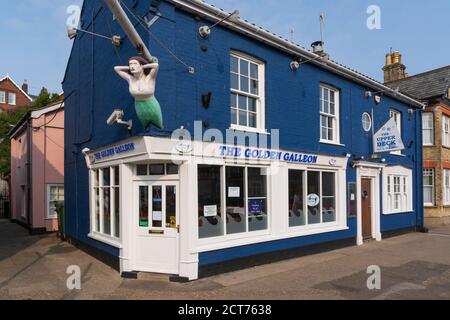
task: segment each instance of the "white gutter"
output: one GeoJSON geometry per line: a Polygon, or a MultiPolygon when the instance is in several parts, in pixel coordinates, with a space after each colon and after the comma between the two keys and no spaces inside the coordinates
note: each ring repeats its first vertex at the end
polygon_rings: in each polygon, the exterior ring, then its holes
{"type": "MultiPolygon", "coordinates": [[[[352,80],[376,90],[385,93],[395,99],[397,99],[419,108],[425,108],[425,105],[414,99],[380,83],[366,76],[341,65],[333,61],[321,61],[319,56],[307,50],[292,43],[285,39],[246,21],[240,19],[236,22],[225,21],[222,23],[231,29],[277,48],[295,56],[299,56],[303,59],[307,60],[311,60],[310,63],[352,80]]],[[[189,12],[200,15],[215,22],[219,21],[229,15],[229,13],[221,10],[201,0],[166,0],[189,12]]]]}
{"type": "Polygon", "coordinates": [[[105,1],[109,8],[112,13],[128,37],[135,47],[138,52],[143,53],[145,58],[150,61],[152,61],[152,56],[149,50],[133,25],[125,12],[121,6],[118,0],[105,0],[105,1]]]}

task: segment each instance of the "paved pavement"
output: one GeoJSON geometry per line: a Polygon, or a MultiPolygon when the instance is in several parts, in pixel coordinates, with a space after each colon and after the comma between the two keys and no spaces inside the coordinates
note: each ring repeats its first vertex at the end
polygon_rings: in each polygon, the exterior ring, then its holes
{"type": "Polygon", "coordinates": [[[106,265],[68,244],[59,241],[55,235],[31,236],[22,227],[4,220],[0,220],[0,299],[197,299],[224,299],[228,300],[241,299],[425,299],[450,299],[450,227],[442,227],[434,229],[428,234],[412,233],[378,242],[372,242],[360,247],[350,247],[247,269],[211,277],[184,284],[170,283],[167,276],[149,274],[143,275],[137,280],[122,279],[117,272],[106,265]],[[81,290],[68,290],[66,284],[69,275],[65,272],[70,265],[79,265],[82,273],[81,290]],[[381,273],[381,290],[367,290],[367,268],[372,265],[380,266],[381,273]]]}

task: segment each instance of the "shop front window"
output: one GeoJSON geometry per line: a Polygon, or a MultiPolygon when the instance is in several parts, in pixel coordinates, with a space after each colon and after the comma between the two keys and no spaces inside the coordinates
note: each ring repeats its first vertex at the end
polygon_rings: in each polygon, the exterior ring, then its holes
{"type": "Polygon", "coordinates": [[[310,225],[316,225],[324,223],[331,223],[337,221],[336,204],[336,174],[332,172],[309,171],[295,170],[289,170],[289,227],[296,227],[310,225]],[[305,186],[307,191],[305,194],[305,186]]]}
{"type": "Polygon", "coordinates": [[[93,184],[91,193],[93,197],[94,208],[93,209],[93,225],[92,230],[98,233],[116,238],[120,238],[120,184],[119,167],[108,167],[105,168],[94,170],[92,174],[93,184]]]}
{"type": "Polygon", "coordinates": [[[198,201],[199,219],[198,223],[199,231],[199,238],[207,238],[221,236],[224,234],[224,229],[221,210],[221,166],[199,166],[198,171],[198,201]]]}
{"type": "Polygon", "coordinates": [[[226,167],[226,190],[227,194],[226,203],[226,226],[227,234],[244,233],[247,229],[245,214],[246,209],[245,207],[244,182],[245,168],[239,167],[226,167]]]}
{"type": "Polygon", "coordinates": [[[198,170],[199,236],[200,239],[226,235],[243,234],[250,232],[265,230],[268,228],[267,197],[267,185],[266,176],[262,168],[254,168],[227,166],[228,167],[214,166],[199,166],[198,170]],[[224,191],[225,209],[222,213],[221,197],[224,191]]]}

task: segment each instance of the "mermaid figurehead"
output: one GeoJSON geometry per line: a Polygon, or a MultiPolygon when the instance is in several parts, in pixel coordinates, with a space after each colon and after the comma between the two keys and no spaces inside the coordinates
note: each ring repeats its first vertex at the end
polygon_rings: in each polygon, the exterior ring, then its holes
{"type": "Polygon", "coordinates": [[[130,94],[135,98],[135,107],[136,113],[142,125],[146,129],[152,124],[160,129],[164,129],[162,114],[160,105],[158,101],[155,97],[156,80],[159,69],[159,64],[157,58],[152,58],[152,61],[148,61],[146,58],[140,56],[136,56],[129,59],[129,66],[119,66],[115,67],[115,70],[119,76],[128,82],[130,94]]]}

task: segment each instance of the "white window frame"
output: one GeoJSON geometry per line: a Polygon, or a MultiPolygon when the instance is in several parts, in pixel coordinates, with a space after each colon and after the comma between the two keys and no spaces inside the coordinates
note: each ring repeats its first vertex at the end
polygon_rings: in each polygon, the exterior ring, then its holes
{"type": "MultiPolygon", "coordinates": [[[[50,204],[51,200],[50,198],[51,190],[52,187],[61,188],[62,188],[64,192],[64,184],[48,184],[47,187],[47,219],[57,219],[58,217],[59,216],[55,213],[56,214],[51,214],[51,208],[50,204]]],[[[58,201],[60,201],[59,199],[58,201]]],[[[62,201],[64,201],[63,199],[62,201]]]]}
{"type": "Polygon", "coordinates": [[[6,102],[6,92],[2,90],[0,90],[0,102],[1,104],[5,104],[6,102]]]}
{"type": "Polygon", "coordinates": [[[362,114],[362,118],[361,118],[363,130],[366,132],[370,132],[372,128],[373,122],[372,124],[372,119],[371,115],[367,112],[365,112],[362,114]],[[366,124],[368,124],[368,128],[367,129],[366,124]],[[366,121],[368,118],[368,122],[366,121]],[[367,117],[366,119],[364,118],[367,117]]]}
{"type": "Polygon", "coordinates": [[[383,168],[383,214],[387,215],[392,214],[405,213],[413,211],[413,203],[412,170],[402,166],[391,166],[383,168]],[[398,198],[398,207],[395,206],[396,200],[398,198]]]}
{"type": "MultiPolygon", "coordinates": [[[[320,84],[320,121],[319,125],[320,131],[320,143],[323,143],[340,145],[340,91],[334,87],[324,84],[320,84]],[[333,139],[329,139],[322,136],[322,118],[325,117],[332,120],[333,129],[333,139]],[[331,104],[329,100],[325,100],[324,95],[324,90],[328,90],[330,92],[334,92],[335,96],[335,100],[334,102],[335,106],[335,110],[334,114],[324,111],[325,102],[331,104]]],[[[330,112],[330,105],[328,107],[330,112]]]]}
{"type": "MultiPolygon", "coordinates": [[[[265,63],[255,58],[245,54],[233,50],[230,54],[230,58],[233,57],[237,58],[239,60],[238,67],[239,68],[238,79],[240,84],[240,60],[244,60],[250,63],[258,65],[258,95],[253,94],[239,90],[231,88],[231,82],[230,85],[230,95],[233,94],[245,96],[251,98],[256,99],[256,118],[257,124],[256,128],[237,124],[230,124],[230,128],[236,130],[250,132],[262,133],[266,133],[265,118],[265,63]]],[[[231,108],[231,104],[229,110],[231,117],[231,108]]],[[[233,73],[230,67],[230,74],[233,73]]],[[[237,119],[239,119],[239,114],[237,114],[237,119]]],[[[239,108],[237,108],[238,113],[239,108]]]]}
{"type": "MultiPolygon", "coordinates": [[[[402,138],[402,113],[399,111],[394,109],[390,109],[389,114],[389,119],[394,118],[395,122],[397,126],[397,129],[400,135],[400,138],[402,138]]],[[[391,154],[398,155],[402,155],[402,151],[400,150],[396,151],[392,151],[391,154]]]]}
{"type": "MultiPolygon", "coordinates": [[[[423,145],[426,146],[433,146],[434,144],[434,113],[432,112],[425,112],[423,113],[422,122],[422,128],[423,132],[428,131],[432,132],[431,133],[431,141],[427,141],[423,140],[423,145]],[[431,124],[431,127],[428,125],[431,124]]],[[[425,137],[425,134],[423,134],[423,137],[425,137]]]]}
{"type": "Polygon", "coordinates": [[[446,147],[450,147],[450,117],[443,115],[442,118],[442,146],[446,147]]]}
{"type": "Polygon", "coordinates": [[[8,104],[10,105],[14,105],[14,107],[17,103],[17,97],[16,93],[10,92],[8,94],[8,104]],[[13,99],[10,97],[14,97],[13,99]]]}
{"type": "Polygon", "coordinates": [[[443,194],[443,204],[446,206],[450,205],[450,170],[448,169],[444,169],[443,172],[442,190],[443,194]]]}
{"type": "Polygon", "coordinates": [[[424,180],[423,186],[424,190],[427,186],[427,188],[431,188],[432,192],[432,202],[425,202],[425,199],[424,202],[424,206],[427,207],[434,207],[435,205],[436,198],[435,194],[436,188],[436,181],[435,177],[436,173],[434,168],[424,168],[423,171],[423,175],[425,178],[426,173],[433,178],[432,179],[432,184],[430,185],[425,185],[425,181],[424,180]]]}
{"type": "Polygon", "coordinates": [[[331,170],[310,168],[299,169],[292,167],[288,167],[287,188],[288,193],[286,199],[286,203],[288,203],[290,208],[289,197],[289,183],[290,185],[289,176],[289,171],[295,171],[302,172],[303,188],[303,211],[305,215],[305,225],[297,226],[290,226],[288,222],[288,228],[291,230],[307,230],[324,228],[328,227],[337,226],[340,224],[341,219],[339,207],[339,172],[331,170]],[[307,201],[308,191],[308,172],[315,172],[319,173],[319,182],[320,186],[318,195],[320,198],[319,208],[320,218],[320,223],[312,224],[309,223],[308,205],[307,201]],[[327,222],[323,222],[323,203],[325,198],[334,198],[335,214],[335,221],[327,222]],[[333,197],[323,195],[323,173],[330,173],[334,175],[334,189],[335,193],[333,197]]]}
{"type": "Polygon", "coordinates": [[[119,189],[119,198],[122,186],[121,184],[116,184],[114,170],[119,170],[119,180],[120,178],[120,166],[112,166],[110,167],[101,167],[90,170],[90,215],[90,232],[89,237],[119,248],[121,247],[121,243],[120,243],[122,235],[120,231],[122,220],[121,208],[119,206],[119,225],[118,225],[120,237],[116,237],[115,214],[115,189],[119,189]],[[111,234],[104,233],[104,194],[103,190],[108,187],[110,190],[110,208],[111,212],[110,221],[110,228],[111,234]],[[103,184],[103,169],[110,169],[110,186],[105,187],[103,184]],[[96,214],[96,190],[99,189],[99,210],[100,218],[99,225],[97,225],[96,214]],[[99,171],[99,177],[98,186],[95,185],[96,177],[96,171],[99,171]]]}
{"type": "Polygon", "coordinates": [[[272,214],[270,208],[271,195],[270,190],[270,175],[264,175],[266,182],[266,200],[267,228],[263,230],[250,231],[248,221],[249,213],[248,203],[250,199],[263,199],[262,197],[258,198],[248,198],[248,168],[255,168],[263,170],[269,170],[269,167],[255,165],[233,164],[226,164],[224,165],[220,165],[221,185],[221,206],[222,210],[221,212],[223,219],[222,218],[223,228],[222,227],[223,234],[214,237],[204,238],[200,238],[200,233],[198,229],[196,236],[199,246],[222,243],[229,241],[245,239],[262,236],[266,236],[270,234],[272,229],[271,220],[272,222],[272,214]],[[226,167],[237,167],[244,168],[244,187],[243,194],[245,210],[246,228],[245,232],[230,234],[227,233],[226,213],[226,196],[228,191],[226,188],[226,167]]]}

